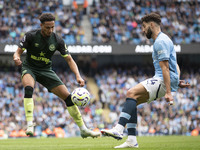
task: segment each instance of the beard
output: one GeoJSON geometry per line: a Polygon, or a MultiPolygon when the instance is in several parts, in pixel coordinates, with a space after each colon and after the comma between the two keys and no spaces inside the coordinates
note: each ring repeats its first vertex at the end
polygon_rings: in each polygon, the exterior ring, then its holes
{"type": "Polygon", "coordinates": [[[150,26],[147,31],[146,36],[148,39],[151,39],[152,33],[152,29],[151,31],[150,26]]]}

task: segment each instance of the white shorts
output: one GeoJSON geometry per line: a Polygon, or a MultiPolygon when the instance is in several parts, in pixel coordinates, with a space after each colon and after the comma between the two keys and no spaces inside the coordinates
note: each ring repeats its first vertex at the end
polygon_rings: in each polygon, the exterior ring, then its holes
{"type": "Polygon", "coordinates": [[[148,78],[150,79],[146,79],[146,80],[141,82],[141,83],[145,88],[148,91],[149,95],[149,99],[147,100],[148,102],[149,103],[157,99],[158,98],[160,98],[164,96],[166,92],[166,87],[164,83],[164,81],[163,81],[159,78],[148,78]]]}

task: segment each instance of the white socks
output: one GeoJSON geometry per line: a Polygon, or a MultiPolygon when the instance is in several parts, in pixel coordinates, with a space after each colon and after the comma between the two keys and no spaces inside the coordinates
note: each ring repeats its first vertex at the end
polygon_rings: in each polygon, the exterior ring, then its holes
{"type": "MultiPolygon", "coordinates": [[[[128,136],[127,140],[131,143],[135,143],[133,144],[137,143],[137,139],[136,136],[132,135],[128,135],[128,136]]],[[[120,134],[123,134],[124,128],[125,127],[119,124],[117,124],[114,128],[118,131],[119,131],[120,134]]]]}
{"type": "Polygon", "coordinates": [[[84,125],[80,127],[80,130],[87,130],[87,127],[84,125]]]}
{"type": "Polygon", "coordinates": [[[29,126],[33,125],[33,121],[27,121],[27,125],[29,126]]]}
{"type": "Polygon", "coordinates": [[[132,143],[135,142],[133,143],[137,143],[137,141],[136,136],[130,135],[129,135],[127,140],[132,143]]]}

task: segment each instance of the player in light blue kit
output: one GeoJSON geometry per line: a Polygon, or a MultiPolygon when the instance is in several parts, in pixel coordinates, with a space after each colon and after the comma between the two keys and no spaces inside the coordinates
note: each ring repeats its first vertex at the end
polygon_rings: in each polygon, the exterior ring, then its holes
{"type": "Polygon", "coordinates": [[[160,28],[161,20],[160,16],[156,13],[152,13],[145,15],[142,19],[142,29],[144,33],[148,39],[152,38],[154,41],[152,57],[155,70],[155,74],[153,78],[148,79],[140,83],[134,87],[128,90],[126,96],[126,101],[123,108],[122,112],[121,112],[118,124],[111,130],[104,130],[106,129],[101,130],[102,134],[107,136],[111,136],[119,140],[123,138],[123,132],[126,125],[128,132],[128,136],[127,141],[120,145],[114,148],[138,148],[138,145],[136,137],[137,115],[137,105],[147,102],[149,103],[152,101],[165,96],[166,101],[171,105],[173,104],[173,98],[171,92],[177,91],[178,87],[184,88],[185,87],[189,87],[190,85],[189,83],[185,83],[185,81],[179,80],[180,74],[180,70],[176,58],[176,54],[173,43],[169,37],[166,34],[162,33],[160,28]]]}

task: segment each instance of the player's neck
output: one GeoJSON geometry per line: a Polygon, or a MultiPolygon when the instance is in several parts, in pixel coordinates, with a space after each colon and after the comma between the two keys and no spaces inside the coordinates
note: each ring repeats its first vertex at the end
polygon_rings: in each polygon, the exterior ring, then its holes
{"type": "Polygon", "coordinates": [[[44,37],[46,37],[42,30],[41,31],[41,35],[44,37]]]}
{"type": "Polygon", "coordinates": [[[47,36],[41,29],[41,35],[45,38],[49,38],[51,36],[47,36]]]}
{"type": "Polygon", "coordinates": [[[161,31],[160,28],[158,29],[156,29],[152,36],[152,39],[155,40],[156,40],[156,39],[161,31]]]}

